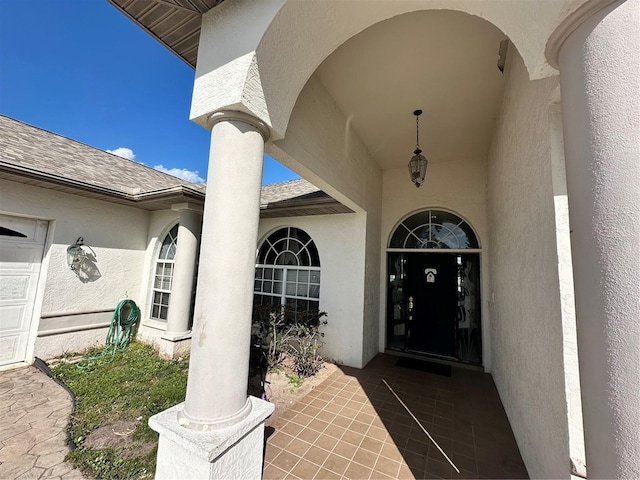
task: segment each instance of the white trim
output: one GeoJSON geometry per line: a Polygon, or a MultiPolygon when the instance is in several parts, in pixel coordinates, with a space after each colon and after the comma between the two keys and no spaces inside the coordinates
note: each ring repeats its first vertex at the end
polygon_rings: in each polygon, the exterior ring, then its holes
{"type": "Polygon", "coordinates": [[[548,38],[545,48],[545,57],[550,66],[560,71],[559,60],[559,53],[562,46],[569,36],[588,19],[604,8],[618,0],[588,0],[565,18],[555,29],[548,38]]]}
{"type": "Polygon", "coordinates": [[[393,253],[439,253],[443,254],[450,253],[482,253],[482,249],[425,249],[419,248],[415,249],[405,248],[387,248],[386,251],[393,253]]]}
{"type": "Polygon", "coordinates": [[[102,309],[93,309],[78,311],[66,311],[50,312],[40,315],[40,319],[45,319],[58,317],[62,317],[83,315],[99,313],[105,313],[114,312],[114,308],[104,308],[102,309]]]}
{"type": "Polygon", "coordinates": [[[70,333],[82,331],[100,329],[104,328],[108,328],[111,324],[111,322],[102,322],[100,323],[80,326],[66,327],[54,329],[43,331],[38,332],[37,337],[44,337],[66,333],[70,333]]]}
{"type": "Polygon", "coordinates": [[[314,248],[319,264],[321,265],[319,252],[313,238],[303,229],[293,226],[282,226],[272,231],[262,239],[257,250],[257,260],[265,260],[272,251],[276,254],[275,261],[284,253],[290,252],[298,261],[298,265],[293,265],[258,263],[255,266],[253,295],[267,296],[274,298],[280,298],[281,305],[286,305],[287,300],[298,300],[318,303],[318,309],[320,305],[321,275],[321,266],[299,265],[300,256],[304,251],[310,262],[314,260],[310,251],[314,248]],[[306,282],[307,292],[306,297],[297,294],[298,280],[298,273],[295,282],[296,290],[295,294],[287,294],[287,285],[292,283],[288,278],[288,271],[304,271],[310,274],[306,282]],[[297,254],[287,249],[278,250],[275,245],[284,242],[286,248],[291,240],[297,242],[301,247],[297,254]],[[274,278],[264,278],[264,269],[282,270],[282,278],[278,280],[274,278]],[[299,239],[291,236],[291,229],[299,230],[308,237],[308,242],[303,242],[299,239]],[[274,244],[269,237],[282,230],[286,230],[287,234],[283,238],[279,238],[274,244]],[[318,287],[318,297],[312,297],[308,295],[311,285],[318,287]],[[272,292],[263,292],[264,282],[272,282],[272,292]],[[273,285],[277,282],[281,287],[281,293],[273,293],[273,285]],[[311,272],[318,272],[318,282],[311,282],[311,272]],[[259,258],[260,252],[266,245],[268,246],[263,258],[259,258]],[[261,277],[257,277],[257,269],[263,269],[261,277]],[[260,281],[260,290],[256,290],[255,282],[260,281]]]}
{"type": "MultiPolygon", "coordinates": [[[[171,299],[171,290],[156,288],[155,285],[157,267],[160,262],[164,264],[171,263],[169,264],[175,265],[175,255],[173,260],[165,259],[160,259],[159,256],[166,237],[170,234],[171,230],[177,226],[179,229],[179,221],[171,223],[169,227],[164,230],[162,234],[157,237],[156,241],[150,274],[150,284],[149,307],[147,315],[149,321],[161,323],[165,324],[164,329],[166,330],[167,319],[164,319],[153,317],[154,299],[156,292],[168,294],[169,296],[169,302],[167,306],[167,315],[171,299]]],[[[175,241],[177,254],[178,245],[177,244],[178,232],[176,229],[175,241]]],[[[173,271],[172,269],[171,287],[173,287],[173,271]]],[[[154,329],[159,327],[153,326],[154,329]]]]}
{"type": "MultiPolygon", "coordinates": [[[[435,206],[431,207],[423,207],[413,210],[404,216],[397,222],[395,224],[388,235],[385,245],[388,247],[394,234],[400,225],[407,219],[416,214],[431,210],[446,212],[456,216],[465,222],[472,231],[476,238],[479,249],[463,249],[466,251],[477,250],[481,251],[483,247],[481,239],[478,233],[472,223],[467,218],[455,211],[445,207],[435,206]]],[[[441,250],[439,249],[410,249],[414,251],[429,250],[441,250]]]]}
{"type": "Polygon", "coordinates": [[[141,322],[143,326],[158,330],[165,331],[166,331],[167,326],[167,322],[166,321],[151,319],[146,319],[141,322]]]}
{"type": "Polygon", "coordinates": [[[240,122],[248,125],[256,129],[261,135],[265,143],[270,139],[270,130],[267,124],[255,116],[240,111],[228,110],[222,110],[212,113],[207,120],[207,129],[212,130],[215,125],[220,122],[240,122]]]}

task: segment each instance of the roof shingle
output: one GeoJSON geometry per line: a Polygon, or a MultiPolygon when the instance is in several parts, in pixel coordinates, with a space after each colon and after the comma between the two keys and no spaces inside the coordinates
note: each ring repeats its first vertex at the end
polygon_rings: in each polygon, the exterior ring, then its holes
{"type": "Polygon", "coordinates": [[[153,169],[144,165],[106,152],[65,137],[27,124],[0,114],[0,162],[33,170],[132,195],[165,189],[182,185],[194,188],[194,184],[153,169]]]}

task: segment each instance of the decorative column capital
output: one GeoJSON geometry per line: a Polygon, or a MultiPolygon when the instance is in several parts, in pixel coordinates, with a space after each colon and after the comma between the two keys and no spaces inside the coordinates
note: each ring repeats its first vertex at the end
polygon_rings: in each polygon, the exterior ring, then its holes
{"type": "Polygon", "coordinates": [[[559,60],[559,53],[562,46],[568,37],[581,25],[589,18],[599,11],[618,0],[588,0],[567,16],[555,29],[548,38],[545,48],[545,56],[549,64],[560,71],[559,60]]]}
{"type": "Polygon", "coordinates": [[[209,116],[207,123],[208,128],[212,129],[216,123],[227,121],[233,121],[245,123],[253,127],[262,135],[264,142],[268,141],[270,137],[270,131],[268,126],[264,122],[257,118],[241,111],[226,110],[215,112],[209,116]]]}

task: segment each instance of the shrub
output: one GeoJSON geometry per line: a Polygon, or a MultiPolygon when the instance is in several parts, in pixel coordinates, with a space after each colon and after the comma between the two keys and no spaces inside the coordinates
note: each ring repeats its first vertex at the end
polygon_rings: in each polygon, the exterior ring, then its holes
{"type": "Polygon", "coordinates": [[[287,355],[292,361],[294,373],[302,378],[314,375],[322,365],[323,359],[318,352],[324,343],[320,339],[325,335],[319,331],[319,327],[326,324],[326,313],[312,310],[296,312],[283,305],[254,305],[252,324],[252,345],[251,366],[262,371],[275,369],[281,366],[287,355]]]}
{"type": "Polygon", "coordinates": [[[252,367],[269,370],[276,368],[281,365],[287,352],[288,330],[283,307],[266,305],[255,305],[253,310],[252,333],[251,363],[252,367]]]}
{"type": "Polygon", "coordinates": [[[309,316],[314,320],[304,323],[300,322],[294,324],[289,327],[289,335],[291,338],[288,344],[289,350],[293,363],[293,370],[300,378],[304,378],[312,376],[316,374],[322,366],[323,360],[322,356],[319,354],[319,350],[324,344],[321,339],[324,335],[319,329],[320,325],[324,325],[328,322],[324,319],[326,312],[317,312],[309,316]]]}

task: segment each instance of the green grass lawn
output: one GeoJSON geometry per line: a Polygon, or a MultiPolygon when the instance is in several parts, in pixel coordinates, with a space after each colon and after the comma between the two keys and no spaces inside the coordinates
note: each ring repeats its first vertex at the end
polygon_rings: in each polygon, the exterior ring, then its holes
{"type": "MultiPolygon", "coordinates": [[[[154,478],[158,434],[148,427],[147,418],[185,400],[188,361],[162,360],[151,347],[134,342],[107,363],[100,362],[88,368],[80,368],[75,364],[61,363],[51,368],[53,373],[76,394],[76,409],[69,426],[71,437],[78,447],[69,454],[69,461],[75,466],[93,477],[105,479],[154,478]]],[[[87,357],[98,353],[98,349],[83,354],[87,357]]]]}

